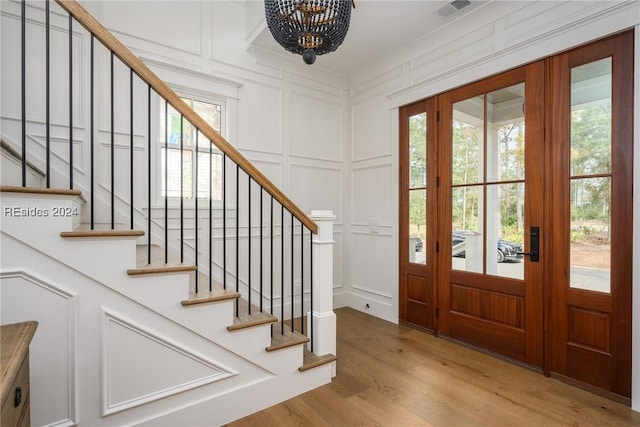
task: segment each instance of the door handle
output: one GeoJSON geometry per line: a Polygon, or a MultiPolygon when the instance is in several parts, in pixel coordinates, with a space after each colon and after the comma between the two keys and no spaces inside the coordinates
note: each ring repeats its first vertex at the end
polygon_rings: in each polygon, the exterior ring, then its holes
{"type": "Polygon", "coordinates": [[[526,255],[530,257],[530,262],[539,262],[539,243],[540,235],[539,226],[530,226],[530,252],[526,253],[527,252],[518,252],[519,255],[526,255]]]}

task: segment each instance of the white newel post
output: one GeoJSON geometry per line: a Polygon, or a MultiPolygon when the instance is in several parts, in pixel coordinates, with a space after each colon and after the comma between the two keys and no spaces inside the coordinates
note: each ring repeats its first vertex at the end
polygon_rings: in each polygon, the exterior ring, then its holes
{"type": "MultiPolygon", "coordinates": [[[[310,218],[318,224],[318,234],[313,236],[313,261],[312,265],[313,279],[313,301],[312,312],[307,315],[308,322],[313,318],[313,353],[320,355],[329,354],[336,354],[336,316],[333,310],[333,223],[336,218],[332,211],[317,210],[311,212],[310,218]]],[[[335,377],[335,363],[333,375],[335,377]]]]}

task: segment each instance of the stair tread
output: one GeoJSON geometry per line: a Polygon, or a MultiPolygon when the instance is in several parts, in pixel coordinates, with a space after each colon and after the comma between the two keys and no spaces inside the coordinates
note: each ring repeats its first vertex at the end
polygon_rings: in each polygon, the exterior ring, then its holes
{"type": "Polygon", "coordinates": [[[240,294],[234,291],[217,288],[213,288],[212,291],[208,291],[200,292],[197,294],[194,293],[190,294],[188,299],[182,301],[181,303],[183,306],[187,306],[205,303],[221,301],[240,298],[240,294]]]}
{"type": "Polygon", "coordinates": [[[158,274],[164,273],[183,272],[188,272],[196,270],[196,266],[189,264],[179,264],[175,265],[169,264],[164,265],[150,265],[143,267],[126,270],[128,275],[158,274]]]}
{"type": "Polygon", "coordinates": [[[46,195],[74,196],[82,198],[82,194],[80,190],[60,188],[29,187],[13,186],[0,186],[0,192],[15,193],[37,194],[46,195]]]}
{"type": "Polygon", "coordinates": [[[303,365],[298,368],[301,372],[320,366],[324,364],[330,363],[337,360],[337,356],[330,353],[322,355],[317,355],[306,349],[304,350],[303,365]]]}
{"type": "Polygon", "coordinates": [[[113,228],[108,224],[98,223],[100,224],[94,224],[93,229],[89,223],[80,223],[74,230],[68,231],[64,231],[60,233],[61,237],[69,238],[90,237],[138,237],[142,236],[146,233],[141,230],[137,230],[128,228],[122,224],[115,224],[113,228]]]}
{"type": "Polygon", "coordinates": [[[157,245],[151,245],[151,263],[149,263],[148,251],[149,245],[136,245],[136,268],[127,270],[128,275],[150,274],[154,274],[174,272],[195,271],[197,267],[192,264],[182,262],[170,253],[169,260],[165,264],[165,258],[164,249],[157,245]]]}
{"type": "Polygon", "coordinates": [[[276,334],[275,331],[271,339],[271,345],[265,348],[269,352],[290,347],[302,344],[305,344],[310,341],[308,337],[297,332],[285,329],[284,334],[281,334],[279,329],[274,326],[274,330],[278,330],[276,334]]]}
{"type": "Polygon", "coordinates": [[[277,322],[277,318],[265,312],[261,312],[257,310],[249,314],[245,312],[241,312],[238,316],[234,316],[233,324],[227,327],[227,330],[232,331],[273,323],[277,322]]]}

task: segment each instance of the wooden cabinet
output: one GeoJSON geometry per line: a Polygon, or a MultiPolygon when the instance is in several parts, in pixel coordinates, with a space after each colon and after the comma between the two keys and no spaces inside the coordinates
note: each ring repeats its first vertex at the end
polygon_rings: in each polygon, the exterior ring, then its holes
{"type": "Polygon", "coordinates": [[[0,326],[1,346],[1,391],[0,395],[2,404],[0,418],[2,427],[25,426],[30,426],[30,395],[29,372],[29,344],[36,330],[38,323],[34,321],[24,322],[0,326]]]}

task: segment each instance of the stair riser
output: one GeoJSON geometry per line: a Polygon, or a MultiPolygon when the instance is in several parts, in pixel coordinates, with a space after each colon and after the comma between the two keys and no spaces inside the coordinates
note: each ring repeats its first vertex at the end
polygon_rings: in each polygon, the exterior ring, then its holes
{"type": "Polygon", "coordinates": [[[81,202],[75,197],[69,197],[49,195],[14,193],[2,193],[0,201],[3,229],[27,230],[33,234],[45,236],[56,235],[63,231],[69,231],[79,224],[81,213],[81,202]]]}

